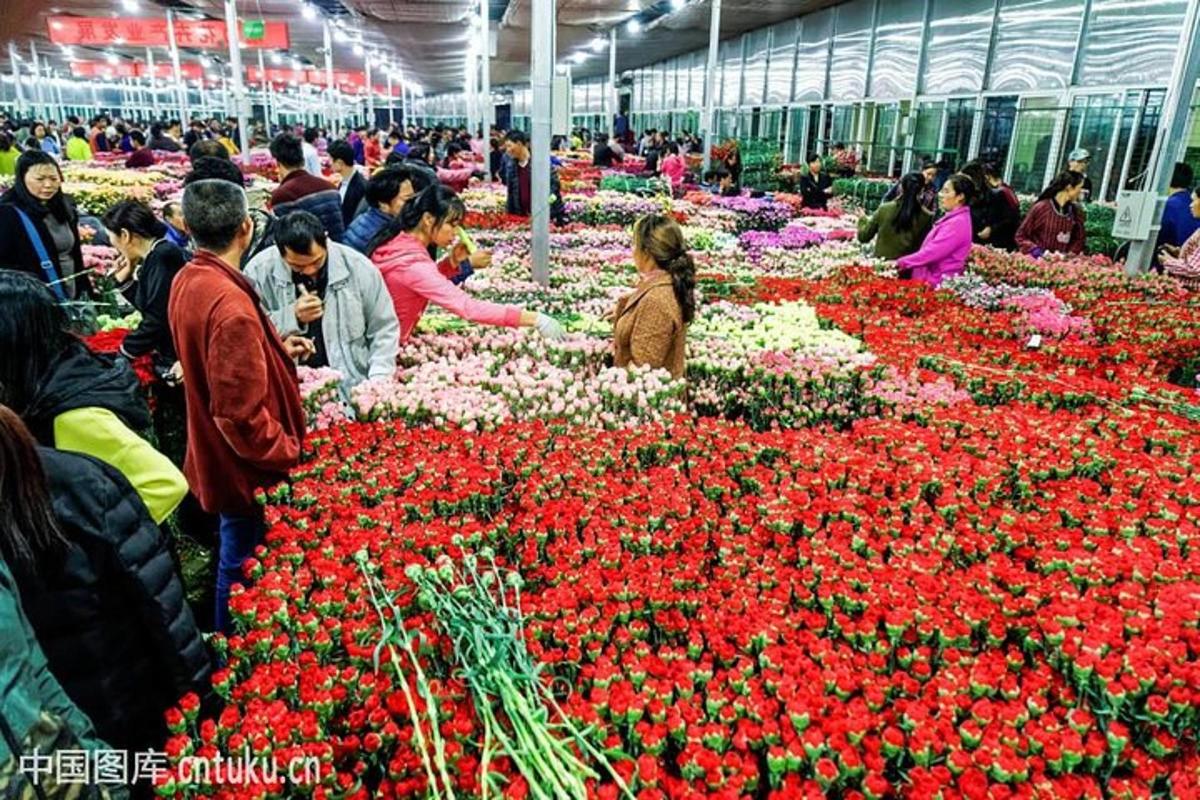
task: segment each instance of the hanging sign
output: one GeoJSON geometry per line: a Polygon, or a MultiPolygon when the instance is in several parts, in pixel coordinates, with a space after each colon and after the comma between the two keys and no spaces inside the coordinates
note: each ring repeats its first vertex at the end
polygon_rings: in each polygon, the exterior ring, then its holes
{"type": "Polygon", "coordinates": [[[261,40],[265,38],[265,22],[262,20],[243,20],[242,39],[248,42],[261,40]]]}
{"type": "MultiPolygon", "coordinates": [[[[60,45],[154,47],[170,47],[166,19],[139,17],[116,17],[112,18],[57,15],[48,20],[50,42],[60,45]]],[[[177,47],[199,49],[228,49],[228,30],[225,22],[217,20],[177,20],[174,26],[177,47]]],[[[287,23],[280,21],[246,20],[240,28],[239,43],[241,47],[286,50],[291,46],[287,23]]]]}

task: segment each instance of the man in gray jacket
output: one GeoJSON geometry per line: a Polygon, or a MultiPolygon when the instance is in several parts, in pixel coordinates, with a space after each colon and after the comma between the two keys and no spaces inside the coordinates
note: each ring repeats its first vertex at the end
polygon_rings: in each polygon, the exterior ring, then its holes
{"type": "Polygon", "coordinates": [[[393,304],[379,271],[367,258],[348,247],[331,241],[318,218],[309,212],[295,211],[277,221],[274,236],[276,246],[257,254],[246,266],[244,276],[254,285],[267,312],[281,335],[297,333],[311,340],[313,347],[301,364],[311,367],[330,367],[342,373],[344,392],[366,379],[390,377],[395,373],[399,342],[399,327],[393,304]]]}

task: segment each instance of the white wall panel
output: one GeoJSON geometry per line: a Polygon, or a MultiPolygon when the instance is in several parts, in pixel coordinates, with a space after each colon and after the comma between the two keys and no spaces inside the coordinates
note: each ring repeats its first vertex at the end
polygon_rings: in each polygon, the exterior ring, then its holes
{"type": "Polygon", "coordinates": [[[874,98],[895,98],[911,96],[915,90],[924,16],[924,0],[881,0],[880,4],[871,74],[870,96],[874,98]]]}
{"type": "Polygon", "coordinates": [[[1187,6],[1187,0],[1093,0],[1089,29],[1083,52],[1079,81],[1081,85],[1122,86],[1165,85],[1169,80],[1180,29],[1187,6]]]}
{"type": "Polygon", "coordinates": [[[829,40],[833,33],[834,13],[833,9],[826,9],[814,14],[802,17],[796,67],[794,100],[803,101],[821,100],[824,96],[829,44],[829,40]]]}
{"type": "Polygon", "coordinates": [[[873,0],[852,0],[834,8],[836,18],[833,53],[830,65],[830,98],[836,100],[850,100],[864,98],[866,89],[866,76],[869,53],[873,12],[873,0]]]}
{"type": "Polygon", "coordinates": [[[1069,85],[1084,0],[1004,0],[998,25],[996,49],[989,78],[989,89],[1015,92],[1062,89],[1069,85]]]}

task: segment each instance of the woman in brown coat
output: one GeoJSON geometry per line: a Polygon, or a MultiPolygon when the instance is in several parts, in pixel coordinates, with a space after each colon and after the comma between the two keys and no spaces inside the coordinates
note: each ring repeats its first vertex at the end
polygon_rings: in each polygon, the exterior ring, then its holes
{"type": "Polygon", "coordinates": [[[650,214],[641,218],[634,226],[633,258],[641,280],[633,292],[620,300],[613,315],[614,335],[614,362],[616,366],[643,365],[666,369],[676,378],[683,378],[686,331],[695,314],[695,265],[685,246],[683,234],[678,224],[668,216],[650,214]]]}

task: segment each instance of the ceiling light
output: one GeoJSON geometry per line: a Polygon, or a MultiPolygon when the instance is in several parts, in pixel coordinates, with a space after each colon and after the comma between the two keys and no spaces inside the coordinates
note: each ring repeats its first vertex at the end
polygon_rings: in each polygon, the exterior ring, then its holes
{"type": "Polygon", "coordinates": [[[201,67],[205,68],[209,67],[211,63],[210,59],[206,56],[201,55],[199,59],[199,64],[200,62],[201,67]]]}
{"type": "Polygon", "coordinates": [[[347,44],[352,41],[350,36],[343,30],[339,28],[334,32],[334,40],[339,44],[347,44]]]}
{"type": "Polygon", "coordinates": [[[108,51],[105,55],[106,61],[110,64],[117,64],[119,60],[117,54],[108,51]]]}
{"type": "Polygon", "coordinates": [[[270,60],[272,65],[279,66],[282,62],[282,56],[277,52],[272,52],[270,55],[270,60]]]}
{"type": "Polygon", "coordinates": [[[122,0],[122,6],[126,12],[135,12],[138,10],[139,6],[138,0],[122,0]]]}
{"type": "Polygon", "coordinates": [[[361,44],[355,43],[353,47],[353,52],[356,57],[363,57],[365,52],[363,47],[361,44]]]}
{"type": "Polygon", "coordinates": [[[636,19],[632,19],[627,23],[626,28],[627,32],[632,35],[637,35],[641,30],[641,23],[636,19]]]}
{"type": "Polygon", "coordinates": [[[687,4],[688,0],[671,0],[671,8],[676,11],[684,8],[687,4]]]}
{"type": "Polygon", "coordinates": [[[298,70],[302,69],[302,64],[300,60],[294,58],[292,61],[292,67],[294,70],[298,70]]]}
{"type": "Polygon", "coordinates": [[[577,51],[571,55],[571,59],[577,64],[582,64],[588,57],[587,53],[581,51],[577,51]]]}
{"type": "Polygon", "coordinates": [[[309,4],[306,3],[302,5],[301,14],[304,19],[310,21],[315,20],[317,16],[316,10],[309,4]]]}

